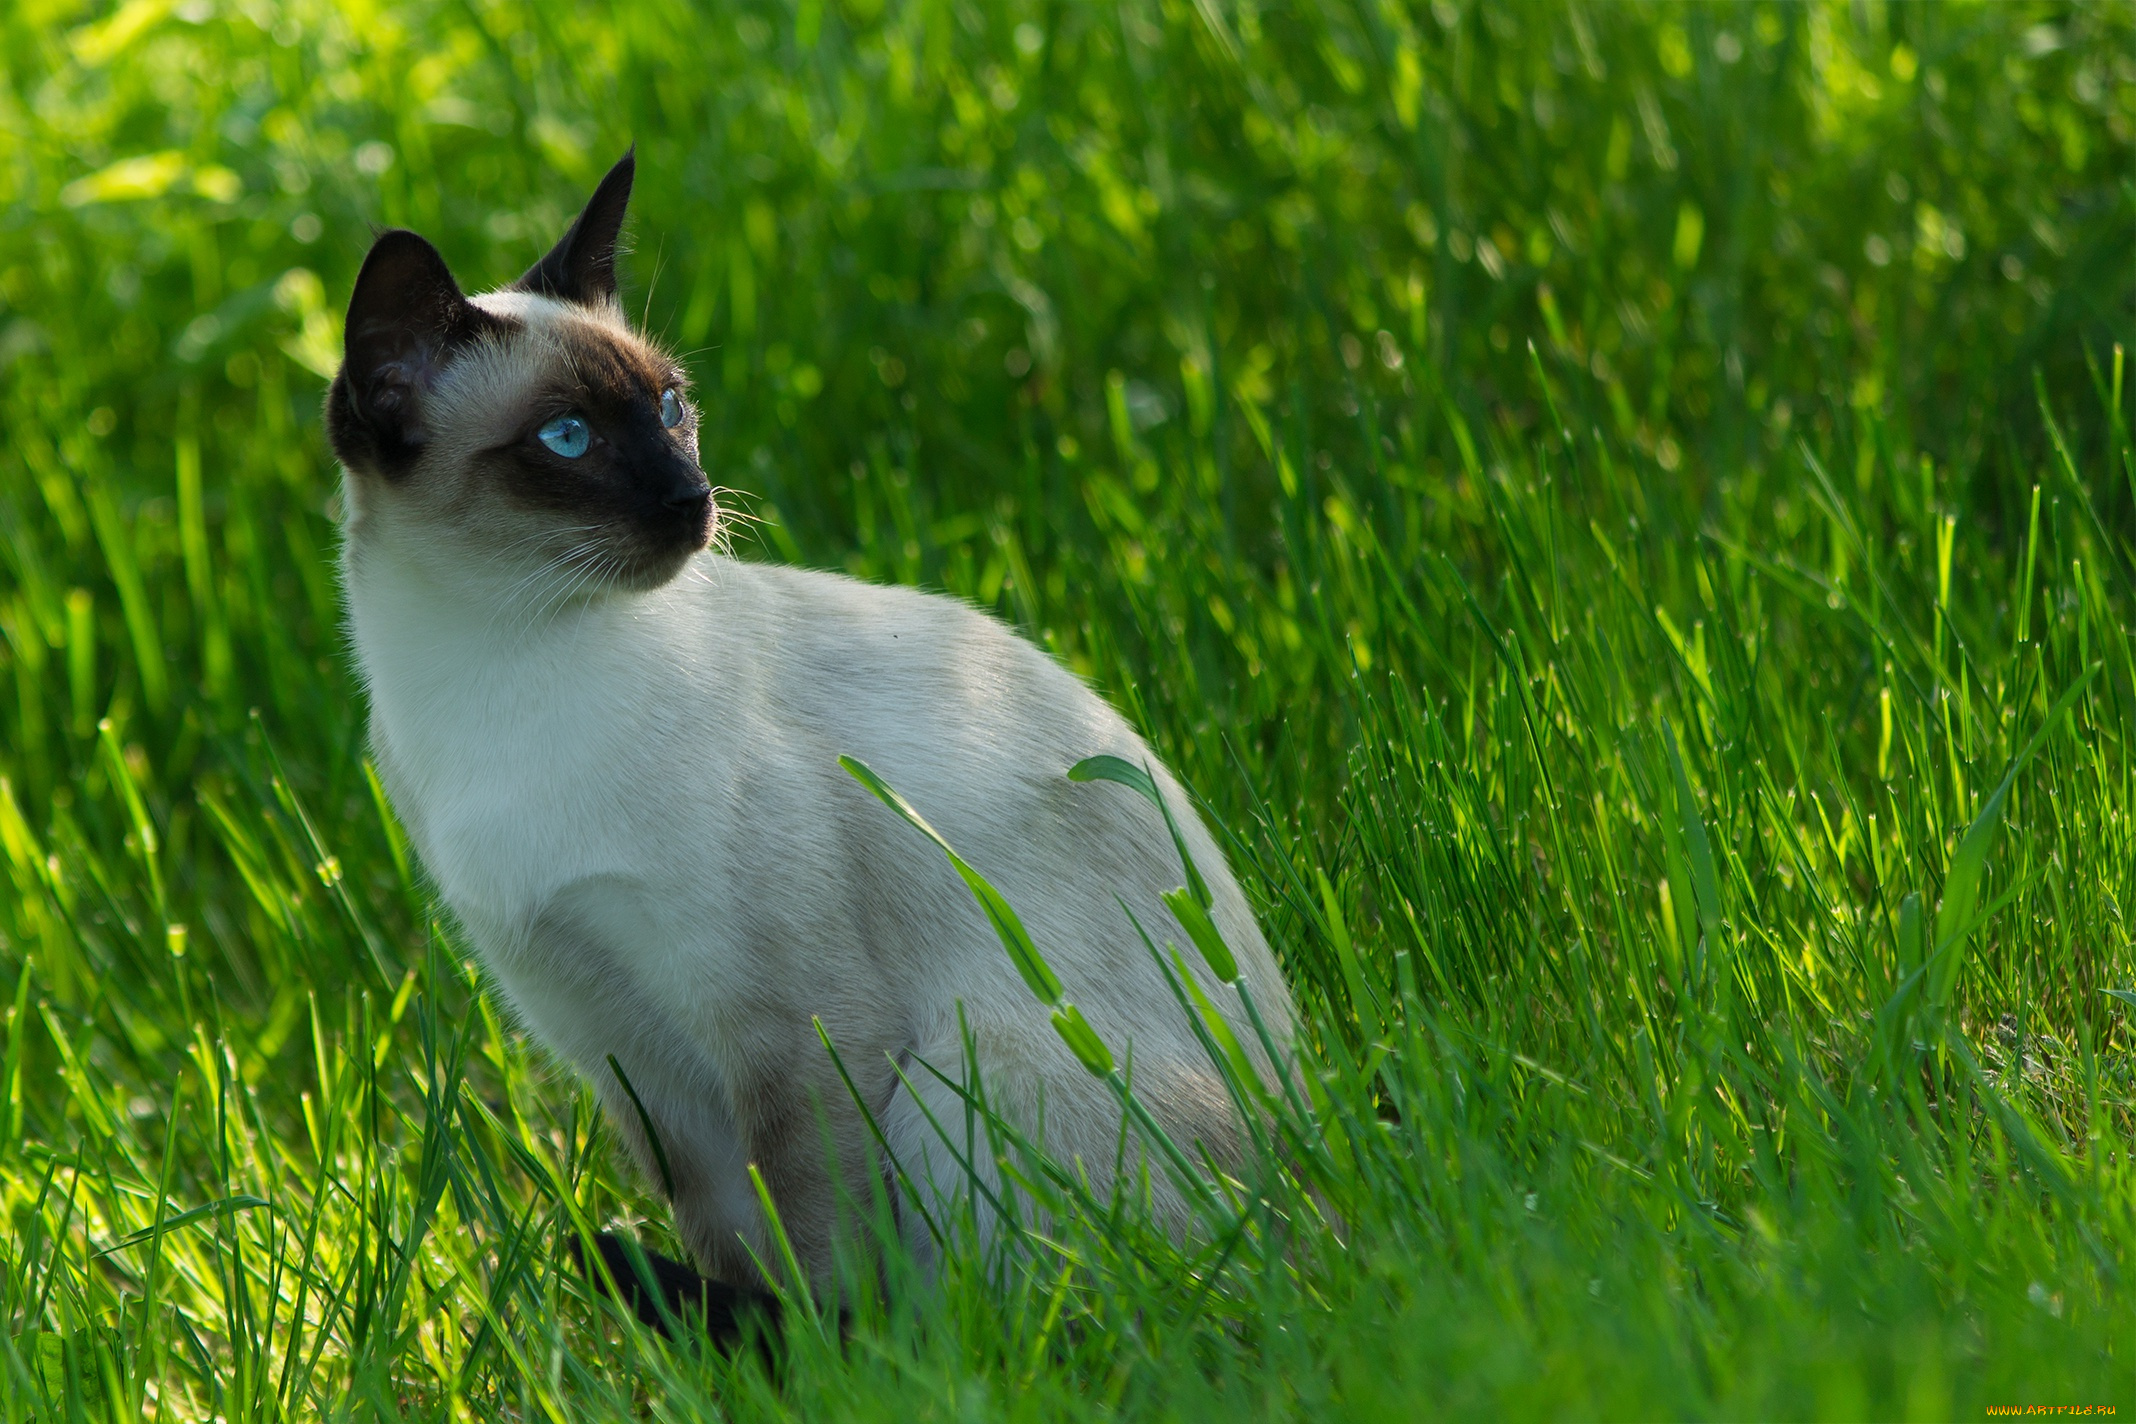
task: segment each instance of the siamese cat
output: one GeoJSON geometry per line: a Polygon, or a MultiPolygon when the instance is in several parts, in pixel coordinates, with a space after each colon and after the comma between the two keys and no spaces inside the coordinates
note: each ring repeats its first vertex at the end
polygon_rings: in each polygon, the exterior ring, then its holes
{"type": "MultiPolygon", "coordinates": [[[[1182,882],[1181,858],[1160,813],[1124,788],[1065,779],[1074,762],[1104,752],[1151,768],[1214,898],[1211,913],[1281,1043],[1292,1033],[1292,1001],[1244,896],[1179,786],[1122,718],[1062,667],[993,618],[951,598],[726,557],[684,366],[624,317],[614,267],[635,161],[626,153],[550,253],[506,288],[468,298],[429,241],[402,229],[378,236],[357,277],[325,424],[344,473],[343,589],[355,657],[369,694],[372,754],[425,868],[517,1020],[589,1080],[641,1168],[670,1195],[676,1227],[720,1308],[764,1287],[758,1263],[776,1260],[750,1167],[755,1166],[804,1270],[827,1280],[841,1234],[839,1182],[865,1203],[865,1173],[885,1171],[866,1117],[871,1114],[913,1191],[952,1201],[966,1189],[960,1084],[976,1068],[995,1107],[1105,1190],[1123,1133],[1119,1102],[1065,1047],[946,857],[840,768],[851,753],[896,788],[1014,905],[1073,1000],[1118,1058],[1131,1054],[1134,1092],[1179,1143],[1236,1164],[1246,1139],[1228,1095],[1127,911],[1159,942],[1189,943],[1159,895],[1182,882]],[[866,1116],[818,1038],[819,1019],[854,1079],[866,1116]]],[[[936,1260],[924,1215],[896,1190],[899,1229],[922,1264],[936,1260]]],[[[1154,1209],[1184,1226],[1180,1194],[1153,1165],[1154,1209]]],[[[1238,1004],[1196,963],[1213,1002],[1238,1004]]],[[[672,1297],[679,1266],[655,1272],[672,1297]]],[[[982,1137],[976,1169],[994,1174],[982,1137]]]]}

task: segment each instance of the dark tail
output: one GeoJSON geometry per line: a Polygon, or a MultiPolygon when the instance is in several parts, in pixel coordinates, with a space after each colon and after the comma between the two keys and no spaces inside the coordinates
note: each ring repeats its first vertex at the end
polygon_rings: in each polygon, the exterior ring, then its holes
{"type": "Polygon", "coordinates": [[[596,1234],[594,1243],[607,1277],[589,1268],[575,1239],[570,1244],[571,1255],[599,1291],[605,1293],[612,1278],[617,1298],[630,1307],[640,1321],[668,1336],[705,1336],[722,1345],[741,1339],[744,1321],[754,1317],[760,1322],[760,1340],[774,1334],[780,1311],[777,1298],[767,1292],[707,1279],[682,1263],[644,1249],[636,1242],[605,1232],[596,1234]]]}

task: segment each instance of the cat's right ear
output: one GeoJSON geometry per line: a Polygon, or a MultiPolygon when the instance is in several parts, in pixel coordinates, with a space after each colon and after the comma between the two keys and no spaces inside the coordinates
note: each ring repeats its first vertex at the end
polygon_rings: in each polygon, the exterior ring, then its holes
{"type": "Polygon", "coordinates": [[[416,233],[395,229],[377,237],[358,275],[346,320],[344,361],[328,395],[327,424],[336,454],[345,465],[391,477],[407,471],[430,436],[424,422],[425,397],[456,352],[489,331],[503,328],[505,321],[475,306],[463,295],[438,249],[416,233]]]}
{"type": "Polygon", "coordinates": [[[617,289],[615,268],[620,236],[634,180],[635,154],[634,144],[602,179],[588,203],[555,247],[513,284],[516,289],[559,300],[597,307],[615,302],[617,289]]]}

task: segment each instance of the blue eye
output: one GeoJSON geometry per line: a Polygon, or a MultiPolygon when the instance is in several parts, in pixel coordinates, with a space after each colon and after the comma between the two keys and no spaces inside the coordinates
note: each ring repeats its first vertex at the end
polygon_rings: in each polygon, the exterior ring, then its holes
{"type": "Polygon", "coordinates": [[[680,426],[684,420],[685,408],[676,389],[670,388],[662,393],[660,404],[660,418],[662,426],[671,430],[680,426]]]}
{"type": "Polygon", "coordinates": [[[590,445],[591,438],[590,429],[582,418],[576,415],[567,414],[553,419],[541,427],[536,433],[538,439],[550,450],[560,456],[575,459],[585,454],[590,445]]]}

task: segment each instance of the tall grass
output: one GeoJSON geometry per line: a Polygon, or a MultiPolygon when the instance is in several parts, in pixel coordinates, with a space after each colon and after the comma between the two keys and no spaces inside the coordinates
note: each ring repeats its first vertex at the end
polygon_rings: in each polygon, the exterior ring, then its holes
{"type": "Polygon", "coordinates": [[[1589,6],[908,3],[244,5],[27,1],[0,16],[0,851],[2,1413],[6,1418],[1256,1415],[1971,1416],[1994,1404],[2135,1404],[2130,1359],[2136,960],[2131,953],[2136,462],[2130,436],[2132,28],[2126,8],[2036,4],[1589,6]],[[507,280],[552,239],[603,165],[634,139],[642,161],[632,304],[688,354],[706,402],[708,468],[754,522],[744,552],[949,590],[1009,618],[1117,701],[1207,801],[1304,1005],[1319,1148],[1291,1152],[1212,1241],[1177,1247],[1023,1163],[1053,1235],[953,1253],[931,1293],[853,1281],[849,1337],[797,1310],[769,1364],[662,1341],[587,1294],[562,1247],[605,1225],[668,1240],[658,1193],[626,1174],[589,1098],[503,1022],[423,883],[364,758],[362,702],[335,631],[333,479],[315,414],[368,223],[421,227],[472,284],[507,280]]]}

